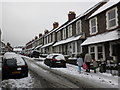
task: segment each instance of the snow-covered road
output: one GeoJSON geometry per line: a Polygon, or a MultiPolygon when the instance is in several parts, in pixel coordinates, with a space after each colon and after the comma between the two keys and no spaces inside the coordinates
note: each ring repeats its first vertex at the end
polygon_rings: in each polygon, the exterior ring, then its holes
{"type": "Polygon", "coordinates": [[[70,80],[78,86],[79,86],[79,84],[83,86],[81,87],[94,88],[116,88],[116,90],[119,86],[119,78],[118,76],[114,76],[110,74],[106,73],[101,73],[100,74],[99,69],[97,73],[94,73],[92,70],[91,73],[88,73],[84,72],[84,71],[83,69],[83,73],[79,74],[77,70],[77,66],[71,65],[72,64],[67,64],[67,68],[50,68],[47,66],[42,62],[31,59],[31,60],[39,66],[51,72],[62,76],[63,77],[64,77],[70,80]],[[75,82],[79,82],[77,83],[75,82]]]}

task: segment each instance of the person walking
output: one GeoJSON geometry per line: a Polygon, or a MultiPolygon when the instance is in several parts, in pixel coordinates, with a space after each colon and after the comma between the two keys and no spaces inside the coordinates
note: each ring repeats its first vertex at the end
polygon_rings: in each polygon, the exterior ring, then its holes
{"type": "Polygon", "coordinates": [[[77,55],[77,60],[78,68],[78,72],[81,73],[81,68],[83,65],[83,60],[81,56],[82,55],[77,55]]]}
{"type": "Polygon", "coordinates": [[[84,61],[86,64],[88,68],[86,71],[86,72],[90,72],[90,64],[92,61],[92,57],[88,52],[85,56],[84,61]]]}
{"type": "Polygon", "coordinates": [[[96,59],[93,59],[93,65],[94,73],[96,73],[96,68],[98,67],[98,63],[97,63],[96,59]]]}

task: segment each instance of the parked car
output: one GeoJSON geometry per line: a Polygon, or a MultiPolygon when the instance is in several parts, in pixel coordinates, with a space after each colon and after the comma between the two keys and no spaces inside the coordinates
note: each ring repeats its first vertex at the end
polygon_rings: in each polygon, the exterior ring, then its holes
{"type": "Polygon", "coordinates": [[[49,54],[44,61],[45,64],[51,67],[57,66],[66,67],[66,62],[65,57],[61,54],[49,54]]]}
{"type": "Polygon", "coordinates": [[[2,79],[8,79],[18,77],[18,76],[23,77],[27,77],[28,75],[28,66],[25,60],[23,59],[25,58],[23,58],[18,55],[14,53],[5,53],[4,57],[3,55],[2,68],[2,79]]]}
{"type": "Polygon", "coordinates": [[[40,57],[46,58],[48,54],[40,54],[40,57]]]}
{"type": "Polygon", "coordinates": [[[29,53],[29,57],[34,58],[32,57],[36,58],[39,58],[40,54],[41,53],[37,50],[34,50],[29,53]]]}

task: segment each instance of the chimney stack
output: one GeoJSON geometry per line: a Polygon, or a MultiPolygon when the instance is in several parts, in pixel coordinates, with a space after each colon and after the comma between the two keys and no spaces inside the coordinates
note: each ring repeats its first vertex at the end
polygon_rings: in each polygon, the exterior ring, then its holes
{"type": "Polygon", "coordinates": [[[57,28],[59,25],[59,23],[58,22],[54,22],[53,25],[53,29],[57,28]]]}
{"type": "Polygon", "coordinates": [[[76,15],[74,11],[69,11],[68,16],[68,21],[70,21],[76,18],[76,15]]]}
{"type": "Polygon", "coordinates": [[[41,32],[39,35],[39,39],[42,35],[42,34],[41,32]]]}
{"type": "Polygon", "coordinates": [[[35,40],[39,39],[37,38],[39,37],[35,36],[35,40]]]}
{"type": "Polygon", "coordinates": [[[45,29],[44,34],[46,34],[50,31],[46,30],[45,29]]]}

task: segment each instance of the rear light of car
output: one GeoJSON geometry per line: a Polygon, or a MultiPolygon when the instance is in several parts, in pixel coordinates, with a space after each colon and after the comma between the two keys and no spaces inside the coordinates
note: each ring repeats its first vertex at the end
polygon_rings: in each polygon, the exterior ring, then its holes
{"type": "Polygon", "coordinates": [[[7,69],[10,67],[5,66],[2,68],[7,69]]]}
{"type": "Polygon", "coordinates": [[[26,65],[22,66],[25,67],[29,67],[26,65]]]}
{"type": "Polygon", "coordinates": [[[58,61],[56,59],[52,59],[52,61],[58,61]]]}

